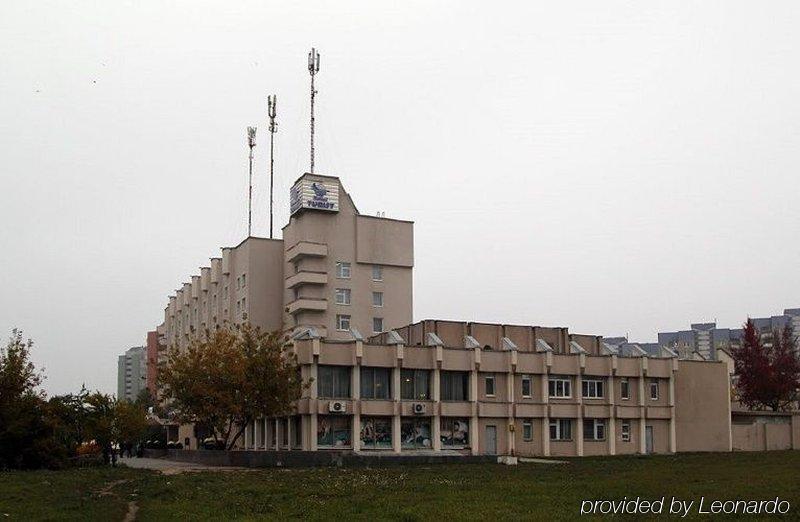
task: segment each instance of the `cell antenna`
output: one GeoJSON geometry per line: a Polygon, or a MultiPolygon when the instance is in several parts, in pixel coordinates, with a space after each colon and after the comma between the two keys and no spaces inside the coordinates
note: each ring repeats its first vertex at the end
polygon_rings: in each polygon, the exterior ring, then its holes
{"type": "Polygon", "coordinates": [[[253,161],[254,153],[253,155],[253,150],[256,145],[256,127],[248,127],[247,132],[249,151],[249,181],[248,204],[248,237],[252,236],[252,183],[253,161]]]}
{"type": "Polygon", "coordinates": [[[277,99],[276,95],[270,95],[268,98],[268,108],[270,140],[270,237],[271,240],[273,237],[273,213],[274,199],[273,195],[274,181],[273,173],[274,167],[274,136],[277,131],[278,124],[275,120],[276,116],[276,107],[277,99]]]}
{"type": "Polygon", "coordinates": [[[314,47],[308,54],[308,68],[311,78],[311,85],[310,136],[310,173],[314,174],[314,155],[315,151],[314,144],[315,121],[314,112],[314,108],[315,96],[317,93],[314,82],[315,75],[319,72],[320,62],[320,55],[314,47]]]}

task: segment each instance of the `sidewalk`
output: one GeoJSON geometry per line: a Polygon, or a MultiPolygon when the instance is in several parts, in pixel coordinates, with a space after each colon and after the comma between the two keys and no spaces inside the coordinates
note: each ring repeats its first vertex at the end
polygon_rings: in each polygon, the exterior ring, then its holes
{"type": "Polygon", "coordinates": [[[118,464],[121,464],[131,468],[152,470],[159,471],[166,475],[177,474],[187,472],[212,471],[240,471],[247,468],[225,467],[220,467],[154,458],[123,458],[118,460],[118,464]]]}

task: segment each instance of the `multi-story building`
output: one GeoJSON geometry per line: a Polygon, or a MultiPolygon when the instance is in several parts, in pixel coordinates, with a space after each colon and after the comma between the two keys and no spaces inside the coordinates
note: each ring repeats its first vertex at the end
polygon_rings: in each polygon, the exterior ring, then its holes
{"type": "MultiPolygon", "coordinates": [[[[586,455],[730,448],[727,375],[723,364],[679,360],[669,349],[655,353],[623,343],[605,342],[601,337],[570,334],[568,329],[443,321],[412,322],[413,223],[361,214],[337,178],[306,174],[298,179],[291,191],[291,216],[280,241],[250,237],[213,259],[170,297],[163,327],[167,345],[181,350],[195,334],[228,323],[250,322],[264,329],[290,329],[303,376],[314,381],[298,404],[295,416],[261,419],[246,428],[241,448],[269,450],[310,450],[342,449],[357,452],[452,452],[459,454],[586,455]],[[700,438],[689,436],[698,428],[707,436],[700,438]],[[688,399],[702,387],[702,399],[688,399]]],[[[203,435],[184,425],[179,436],[187,448],[196,448],[203,435]]]]}
{"type": "Polygon", "coordinates": [[[509,454],[523,456],[570,456],[687,451],[730,451],[730,414],[726,366],[720,363],[680,360],[676,357],[655,357],[642,354],[621,355],[599,337],[569,334],[568,329],[426,320],[365,339],[352,335],[346,340],[324,339],[307,333],[293,342],[304,377],[314,382],[299,403],[296,416],[258,420],[246,428],[242,448],[254,450],[347,450],[357,452],[412,454],[423,452],[462,454],[509,454]]]}
{"type": "Polygon", "coordinates": [[[141,390],[147,386],[147,373],[146,350],[144,346],[130,348],[123,354],[118,357],[118,385],[117,398],[121,400],[126,400],[135,401],[141,390]]]}
{"type": "Polygon", "coordinates": [[[283,240],[249,237],[236,246],[223,248],[221,257],[211,258],[209,266],[203,267],[176,291],[165,310],[164,329],[167,346],[185,347],[192,335],[227,323],[238,324],[247,321],[268,331],[283,328],[293,331],[308,329],[316,335],[332,340],[349,338],[352,330],[366,336],[410,323],[412,304],[413,224],[407,221],[361,215],[337,177],[306,174],[299,178],[292,189],[292,211],[290,221],[283,229],[283,240]]]}
{"type": "MultiPolygon", "coordinates": [[[[691,353],[696,353],[708,360],[719,360],[717,350],[740,346],[743,338],[743,328],[718,328],[715,322],[690,324],[690,330],[658,333],[658,346],[669,348],[676,352],[682,357],[689,357],[691,353]]],[[[782,331],[787,324],[792,326],[794,332],[800,334],[800,308],[786,309],[782,315],[751,319],[765,344],[771,344],[773,333],[782,331]]]]}
{"type": "Polygon", "coordinates": [[[148,332],[146,338],[146,385],[151,395],[155,399],[158,395],[157,385],[158,369],[159,364],[165,363],[166,353],[165,347],[164,328],[161,324],[156,330],[148,332]]]}

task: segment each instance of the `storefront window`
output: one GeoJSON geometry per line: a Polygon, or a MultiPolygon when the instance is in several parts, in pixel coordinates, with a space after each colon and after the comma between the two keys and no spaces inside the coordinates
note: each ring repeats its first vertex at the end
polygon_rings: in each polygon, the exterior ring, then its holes
{"type": "Polygon", "coordinates": [[[468,419],[462,418],[443,418],[441,420],[440,435],[443,448],[462,448],[468,446],[469,442],[469,423],[468,419]]]}
{"type": "Polygon", "coordinates": [[[402,448],[409,449],[432,449],[431,425],[430,418],[402,418],[401,423],[401,442],[402,448]]]}
{"type": "Polygon", "coordinates": [[[361,431],[360,433],[361,447],[365,449],[392,449],[392,419],[389,417],[361,417],[361,431]]]}
{"type": "Polygon", "coordinates": [[[352,445],[351,432],[351,418],[348,416],[328,416],[322,415],[318,417],[317,428],[317,447],[340,448],[349,447],[352,445]]]}

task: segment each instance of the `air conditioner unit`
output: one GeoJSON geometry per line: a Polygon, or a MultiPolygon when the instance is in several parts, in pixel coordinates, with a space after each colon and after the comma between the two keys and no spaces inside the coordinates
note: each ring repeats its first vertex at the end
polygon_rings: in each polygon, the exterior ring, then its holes
{"type": "Polygon", "coordinates": [[[329,401],[329,412],[334,413],[346,413],[346,403],[339,401],[329,401]]]}
{"type": "Polygon", "coordinates": [[[426,413],[426,404],[422,403],[414,403],[412,406],[412,412],[415,414],[422,414],[426,413]]]}

